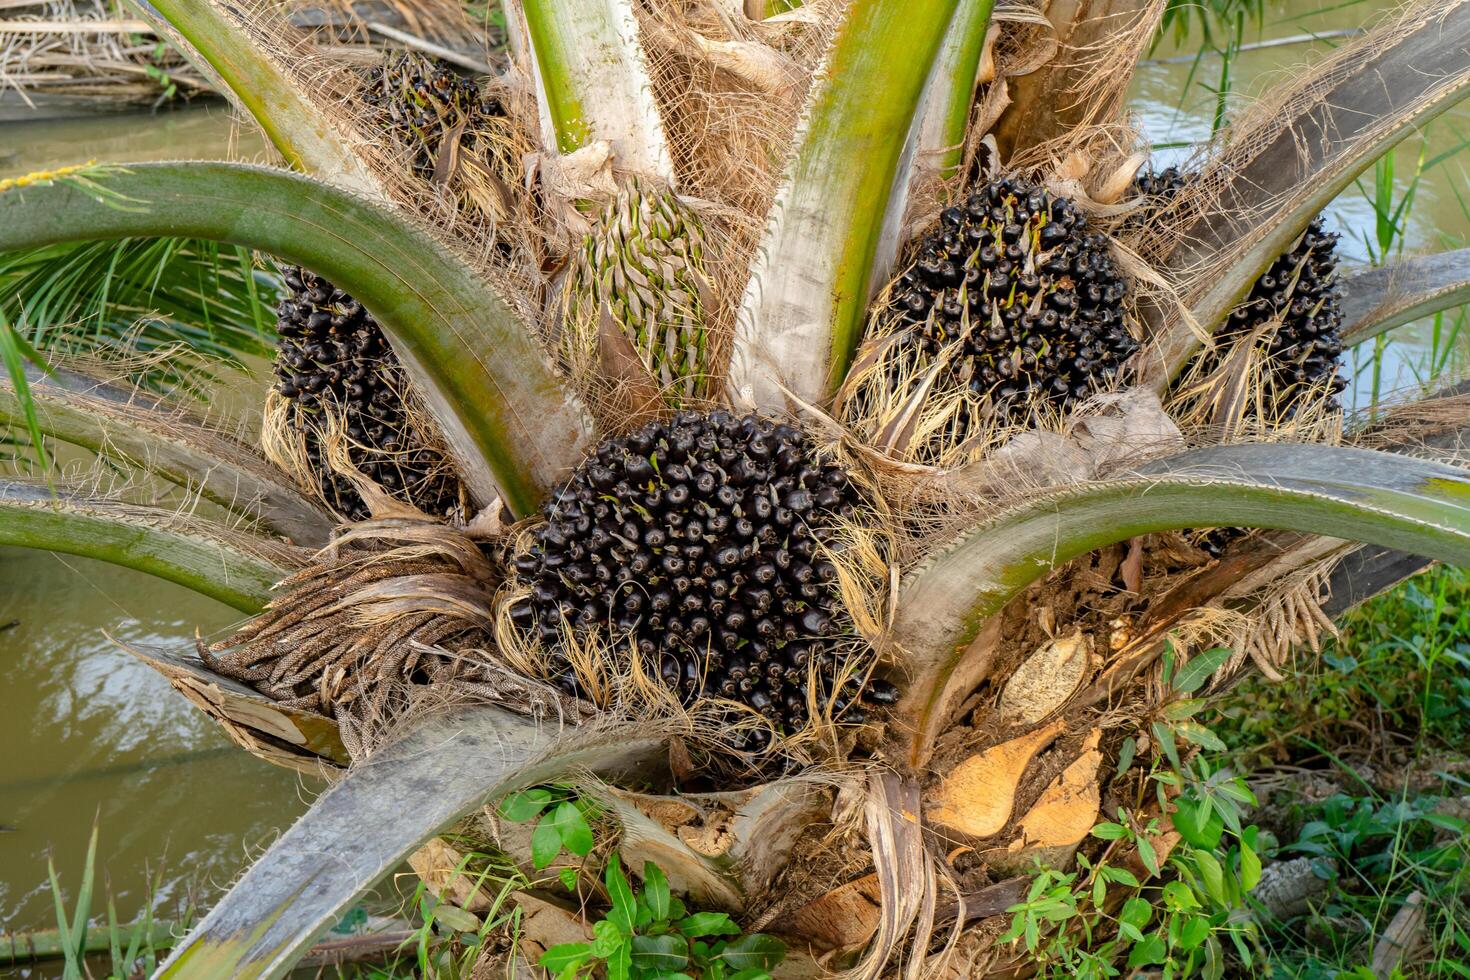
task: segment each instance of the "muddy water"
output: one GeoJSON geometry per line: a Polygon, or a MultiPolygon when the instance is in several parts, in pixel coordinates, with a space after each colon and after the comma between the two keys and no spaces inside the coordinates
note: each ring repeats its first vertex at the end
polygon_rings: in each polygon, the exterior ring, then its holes
{"type": "MultiPolygon", "coordinates": [[[[1403,254],[1465,247],[1470,238],[1469,150],[1452,153],[1470,134],[1470,103],[1463,103],[1403,142],[1394,153],[1395,207],[1414,184],[1417,167],[1447,153],[1448,157],[1424,171],[1402,227],[1403,254]]],[[[1209,139],[1215,106],[1214,95],[1204,87],[1219,84],[1221,61],[1207,56],[1197,64],[1170,60],[1195,51],[1165,43],[1151,56],[1156,62],[1143,67],[1136,78],[1133,101],[1160,166],[1185,160],[1192,150],[1171,145],[1209,139]]],[[[1358,27],[1396,4],[1382,0],[1277,0],[1268,2],[1263,27],[1247,26],[1246,43],[1358,27]]],[[[1348,39],[1330,38],[1315,42],[1240,52],[1234,66],[1232,109],[1238,109],[1304,64],[1310,64],[1348,39]]],[[[1345,192],[1326,210],[1327,225],[1341,235],[1339,250],[1345,267],[1366,264],[1377,247],[1372,170],[1354,187],[1345,192]]],[[[1434,345],[1432,319],[1396,330],[1384,351],[1378,386],[1383,394],[1417,386],[1434,345]]],[[[1369,405],[1373,388],[1373,344],[1349,354],[1347,362],[1352,385],[1344,397],[1349,405],[1369,405]]],[[[1468,324],[1451,360],[1463,365],[1470,354],[1470,328],[1468,324]]],[[[1449,333],[1458,315],[1446,314],[1442,332],[1449,333]]]]}
{"type": "Polygon", "coordinates": [[[157,898],[168,912],[192,894],[207,902],[217,884],[228,881],[254,852],[301,810],[301,787],[295,775],[258,761],[232,746],[213,723],[187,705],[160,677],[106,640],[103,629],[132,644],[186,646],[196,627],[209,634],[239,619],[235,611],[166,582],[96,562],[18,549],[0,549],[0,659],[6,678],[0,722],[0,923],[12,929],[53,925],[52,899],[46,886],[48,853],[53,854],[66,891],[74,896],[94,818],[100,827],[99,864],[122,915],[128,916],[146,900],[151,870],[161,885],[157,898]]]}
{"type": "MultiPolygon", "coordinates": [[[[154,579],[79,560],[0,549],[0,628],[0,661],[6,676],[0,722],[0,929],[50,927],[54,919],[45,885],[47,849],[53,850],[65,885],[74,886],[94,815],[99,819],[107,882],[125,918],[144,901],[148,869],[159,869],[165,907],[193,892],[204,901],[302,808],[309,793],[293,776],[233,750],[217,731],[147,670],[120,653],[100,634],[105,627],[134,642],[164,644],[185,641],[196,626],[207,632],[226,627],[235,613],[154,579]]],[[[263,152],[257,137],[239,134],[218,106],[164,114],[7,125],[0,129],[0,177],[94,158],[129,161],[263,152]]],[[[1219,63],[1206,58],[1192,81],[1189,64],[1151,63],[1139,73],[1134,102],[1150,138],[1161,145],[1208,137],[1214,99],[1194,82],[1214,83],[1219,63]]],[[[1468,154],[1427,172],[1405,223],[1406,251],[1462,247],[1470,236],[1470,220],[1453,191],[1466,186],[1468,154]]],[[[1263,31],[1251,30],[1248,41],[1357,26],[1387,3],[1293,0],[1271,4],[1263,31]]],[[[1337,41],[1245,52],[1236,64],[1238,101],[1337,41]]],[[[1398,194],[1406,191],[1419,155],[1429,158],[1455,145],[1470,128],[1470,107],[1454,111],[1397,150],[1398,194]]],[[[1351,190],[1329,209],[1329,224],[1343,235],[1342,252],[1352,262],[1368,260],[1362,234],[1373,235],[1373,207],[1361,194],[1351,190]]],[[[1385,389],[1412,384],[1429,343],[1428,324],[1396,333],[1386,359],[1385,389]]],[[[1355,395],[1362,401],[1370,379],[1360,357],[1355,395]]],[[[1160,148],[1163,164],[1187,154],[1188,150],[1160,148]]],[[[1181,52],[1166,43],[1153,56],[1164,60],[1181,52]]]]}

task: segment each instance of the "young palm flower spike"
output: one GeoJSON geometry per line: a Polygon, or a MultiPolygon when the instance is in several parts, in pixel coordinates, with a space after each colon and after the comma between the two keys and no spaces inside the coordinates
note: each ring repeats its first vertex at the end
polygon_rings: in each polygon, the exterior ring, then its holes
{"type": "MultiPolygon", "coordinates": [[[[773,5],[564,0],[507,3],[517,54],[512,113],[534,100],[540,140],[483,186],[512,221],[464,204],[463,85],[432,72],[379,83],[409,98],[403,132],[449,127],[412,153],[383,154],[322,58],[260,26],[273,4],[148,0],[139,13],[179,32],[255,114],[295,170],[222,162],[83,166],[0,181],[0,251],[184,233],[274,255],[313,274],[292,272],[275,406],[353,442],[357,470],[405,460],[396,390],[429,413],[468,506],[428,521],[400,512],[341,530],[280,467],[187,414],[58,372],[0,377],[0,415],[46,438],[96,448],[150,491],[162,479],[230,509],[230,528],[177,508],[0,480],[0,542],[99,557],[199,589],[255,618],[207,653],[140,651],[251,752],[334,780],[159,966],[161,978],[281,978],[372,884],[408,860],[438,887],[469,868],[452,850],[463,841],[532,870],[578,804],[560,803],[527,836],[495,815],[506,795],[570,779],[604,816],[585,862],[608,862],[608,891],[542,902],[472,970],[498,976],[507,947],[570,974],[603,968],[580,943],[588,914],[642,929],[612,858],[647,870],[642,906],[686,901],[785,936],[788,976],[933,977],[1034,975],[1038,948],[1197,973],[1238,970],[1219,931],[1190,943],[1070,935],[1087,917],[1039,925],[1033,942],[999,942],[1043,867],[1159,867],[1175,801],[1156,795],[1159,759],[1186,731],[1170,710],[1240,664],[1285,669],[1289,643],[1317,636],[1323,580],[1347,606],[1431,559],[1470,565],[1470,396],[1452,390],[1319,443],[1322,427],[1289,427],[1298,443],[1209,440],[1171,391],[1214,333],[1228,358],[1240,352],[1234,306],[1286,250],[1297,249],[1257,294],[1314,352],[1293,362],[1311,379],[1334,350],[1330,262],[1308,231],[1313,215],[1415,126],[1470,93],[1470,0],[1417,0],[1254,105],[1199,156],[1214,205],[1184,189],[1179,219],[1140,228],[1127,261],[1054,186],[1117,201],[1134,175],[1126,62],[1140,56],[1166,3],[1050,4],[1051,32],[1008,18],[988,45],[989,0],[833,0],[762,18],[773,5]],[[1260,527],[1223,561],[1179,569],[1170,531],[1215,526],[1260,527]],[[985,141],[1019,177],[962,187],[972,149],[985,141]],[[903,241],[909,217],[955,200],[921,243],[903,241]],[[1102,841],[1092,831],[1122,808],[1133,835],[1102,841]],[[899,282],[882,290],[893,256],[914,256],[899,282]]],[[[1345,336],[1360,339],[1470,296],[1470,257],[1436,256],[1344,279],[1345,336]]],[[[636,934],[617,948],[672,975],[702,968],[678,937],[636,934]]],[[[726,973],[771,974],[775,947],[752,935],[725,946],[726,973]]],[[[1106,883],[1103,913],[1158,885],[1106,883]]],[[[1253,369],[1233,404],[1265,398],[1253,369]]]]}
{"type": "Polygon", "coordinates": [[[513,562],[530,595],[511,609],[511,619],[557,656],[559,684],[572,693],[578,690],[576,671],[561,649],[565,633],[606,632],[622,656],[635,656],[688,702],[701,694],[751,706],[788,735],[806,728],[813,704],[850,723],[866,720],[856,703],[864,695],[881,703],[892,703],[892,687],[850,669],[840,680],[834,640],[851,633],[836,592],[836,566],[826,557],[823,535],[834,518],[849,516],[857,497],[843,469],[817,458],[807,437],[793,426],[756,415],[740,417],[718,410],[709,414],[685,412],[605,442],[549,500],[530,548],[513,562]]]}
{"type": "Polygon", "coordinates": [[[622,332],[671,405],[706,395],[711,374],[711,325],[707,323],[710,282],[706,273],[704,231],[700,217],[671,190],[650,190],[635,183],[623,188],[604,210],[577,253],[574,275],[569,278],[568,340],[574,347],[567,356],[575,366],[597,351],[605,316],[622,332]]]}

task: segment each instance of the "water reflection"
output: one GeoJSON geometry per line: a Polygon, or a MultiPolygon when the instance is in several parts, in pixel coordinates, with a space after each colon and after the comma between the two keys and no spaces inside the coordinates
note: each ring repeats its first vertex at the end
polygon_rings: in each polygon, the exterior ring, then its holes
{"type": "Polygon", "coordinates": [[[188,642],[196,626],[208,632],[228,626],[239,615],[218,604],[151,577],[84,560],[16,549],[0,549],[0,660],[6,670],[5,709],[0,720],[0,929],[49,927],[55,922],[46,882],[46,857],[52,851],[67,892],[74,894],[94,816],[101,827],[100,866],[122,916],[131,916],[146,898],[148,869],[161,869],[161,899],[167,906],[194,889],[206,899],[302,810],[302,789],[295,775],[260,762],[234,747],[207,718],[192,708],[154,672],[118,649],[101,634],[104,629],[131,643],[176,646],[188,642]]]}

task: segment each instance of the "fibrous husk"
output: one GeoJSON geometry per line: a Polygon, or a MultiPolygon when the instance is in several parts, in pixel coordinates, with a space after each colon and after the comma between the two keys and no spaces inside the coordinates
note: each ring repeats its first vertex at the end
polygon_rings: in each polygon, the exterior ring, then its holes
{"type": "Polygon", "coordinates": [[[211,670],[245,683],[285,706],[336,718],[350,754],[356,759],[371,750],[369,731],[389,724],[411,701],[415,690],[434,688],[438,695],[478,696],[514,704],[529,712],[579,717],[580,708],[554,690],[509,669],[495,656],[493,598],[501,572],[475,543],[443,526],[422,520],[400,519],[369,522],[349,527],[322,556],[322,562],[288,579],[264,613],[224,640],[200,647],[200,656],[211,670]]]}

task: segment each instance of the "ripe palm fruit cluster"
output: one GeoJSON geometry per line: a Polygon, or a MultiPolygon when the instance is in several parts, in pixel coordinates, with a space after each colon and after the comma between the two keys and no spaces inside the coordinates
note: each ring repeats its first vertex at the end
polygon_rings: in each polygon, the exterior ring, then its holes
{"type": "MultiPolygon", "coordinates": [[[[1269,332],[1258,341],[1265,356],[1263,386],[1269,408],[1276,420],[1286,420],[1297,414],[1301,398],[1316,391],[1332,398],[1347,385],[1339,370],[1338,358],[1342,352],[1340,295],[1337,280],[1336,234],[1327,232],[1319,216],[1289,251],[1278,257],[1253,286],[1247,299],[1232,311],[1227,322],[1216,335],[1217,349],[1206,354],[1205,370],[1213,369],[1234,341],[1247,338],[1265,326],[1269,332]]],[[[1136,192],[1163,205],[1187,185],[1188,177],[1173,166],[1158,173],[1141,174],[1135,181],[1136,192]]]]}
{"type": "Polygon", "coordinates": [[[366,519],[369,511],[351,481],[332,469],[325,456],[329,418],[339,417],[349,443],[348,454],[354,466],[390,494],[436,516],[452,514],[459,503],[459,486],[443,456],[423,445],[410,420],[405,400],[408,382],[379,325],[357,301],[321,277],[295,266],[283,269],[285,293],[278,306],[278,346],[274,368],[277,392],[289,402],[289,423],[302,433],[311,470],[317,476],[324,501],[349,520],[366,519]]]}
{"type": "Polygon", "coordinates": [[[427,180],[433,178],[439,166],[443,141],[448,134],[472,143],[485,118],[505,115],[503,107],[495,97],[484,98],[475,82],[458,74],[445,62],[411,52],[392,56],[371,70],[363,98],[370,111],[373,129],[390,135],[413,150],[413,168],[416,175],[427,180]]]}
{"type": "MultiPolygon", "coordinates": [[[[748,704],[786,734],[805,728],[810,716],[808,694],[854,723],[866,718],[858,702],[892,703],[895,690],[882,682],[854,677],[835,690],[838,664],[833,641],[849,631],[836,591],[836,566],[823,555],[819,535],[829,520],[850,512],[857,497],[841,467],[816,459],[812,445],[797,428],[753,414],[741,417],[719,410],[708,414],[685,412],[605,442],[550,499],[532,545],[513,562],[530,595],[510,608],[511,621],[551,652],[563,669],[557,681],[569,691],[577,691],[577,679],[563,650],[564,634],[604,633],[624,655],[634,655],[688,702],[701,694],[748,704]]],[[[765,748],[769,732],[741,747],[765,748]]]]}
{"type": "Polygon", "coordinates": [[[707,389],[710,354],[705,305],[710,286],[704,270],[704,232],[699,217],[668,190],[650,190],[631,183],[605,209],[593,231],[585,237],[571,285],[571,321],[577,325],[577,343],[588,352],[606,312],[628,340],[671,404],[703,395],[707,389]]]}
{"type": "Polygon", "coordinates": [[[962,205],[944,210],[939,228],[922,239],[913,265],[893,287],[891,304],[917,368],[926,370],[941,354],[949,359],[935,382],[936,391],[967,389],[1002,417],[1018,420],[1040,401],[1060,408],[1091,393],[1116,376],[1138,346],[1124,320],[1125,283],[1113,264],[1105,237],[1088,231],[1087,217],[1070,201],[1016,179],[1000,179],[980,187],[962,205]]]}

